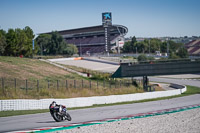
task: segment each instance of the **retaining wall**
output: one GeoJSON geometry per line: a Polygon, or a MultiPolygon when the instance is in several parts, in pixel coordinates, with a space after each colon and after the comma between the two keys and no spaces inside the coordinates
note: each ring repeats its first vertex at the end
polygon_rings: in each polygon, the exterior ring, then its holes
{"type": "Polygon", "coordinates": [[[59,104],[62,104],[67,106],[67,108],[74,107],[78,107],[91,106],[95,104],[106,104],[113,103],[130,101],[134,101],[146,99],[156,98],[170,96],[181,94],[187,90],[186,86],[183,87],[185,88],[172,90],[167,91],[163,91],[149,92],[132,94],[122,95],[116,95],[104,96],[84,97],[75,98],[63,99],[43,99],[37,100],[31,99],[27,99],[7,100],[0,100],[0,111],[15,110],[25,110],[44,109],[48,109],[49,105],[52,101],[56,101],[58,105],[59,104]]]}

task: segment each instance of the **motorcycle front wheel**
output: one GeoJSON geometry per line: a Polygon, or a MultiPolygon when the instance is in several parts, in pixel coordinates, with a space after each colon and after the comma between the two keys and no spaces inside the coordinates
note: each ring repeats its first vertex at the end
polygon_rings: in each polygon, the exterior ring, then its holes
{"type": "Polygon", "coordinates": [[[73,120],[72,119],[71,116],[67,113],[66,112],[66,117],[68,118],[65,118],[69,121],[73,120]]]}

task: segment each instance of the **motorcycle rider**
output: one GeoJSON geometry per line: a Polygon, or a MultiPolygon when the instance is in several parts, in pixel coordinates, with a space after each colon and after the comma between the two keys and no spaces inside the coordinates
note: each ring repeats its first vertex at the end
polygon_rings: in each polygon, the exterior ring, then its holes
{"type": "MultiPolygon", "coordinates": [[[[59,109],[59,113],[64,114],[66,114],[66,110],[67,111],[65,106],[61,105],[59,105],[54,101],[50,104],[49,108],[53,106],[54,107],[58,107],[59,109]]],[[[65,118],[67,118],[66,115],[65,118]]]]}
{"type": "Polygon", "coordinates": [[[61,105],[56,104],[56,102],[54,100],[50,105],[51,108],[53,106],[54,107],[58,106],[56,107],[59,107],[59,111],[61,114],[63,110],[63,106],[61,105]]]}

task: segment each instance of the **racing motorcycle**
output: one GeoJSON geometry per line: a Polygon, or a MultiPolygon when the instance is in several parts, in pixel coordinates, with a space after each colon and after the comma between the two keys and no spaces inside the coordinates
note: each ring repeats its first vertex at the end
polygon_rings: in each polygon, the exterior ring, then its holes
{"type": "Polygon", "coordinates": [[[60,122],[66,120],[71,121],[72,119],[70,115],[69,114],[68,112],[67,114],[67,108],[65,106],[61,105],[57,105],[56,103],[52,102],[52,105],[51,103],[49,107],[50,113],[51,115],[56,122],[60,122]]]}

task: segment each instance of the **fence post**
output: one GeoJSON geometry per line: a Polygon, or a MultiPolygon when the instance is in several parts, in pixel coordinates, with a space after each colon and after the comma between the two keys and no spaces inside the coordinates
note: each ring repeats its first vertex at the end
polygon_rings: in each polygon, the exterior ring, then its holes
{"type": "Polygon", "coordinates": [[[4,87],[4,79],[2,77],[2,84],[3,94],[5,94],[4,87]]]}
{"type": "Polygon", "coordinates": [[[131,83],[133,86],[134,82],[133,84],[134,80],[132,76],[131,79],[131,83]]]}
{"type": "Polygon", "coordinates": [[[66,79],[66,89],[68,89],[68,81],[66,79]]]}
{"type": "Polygon", "coordinates": [[[97,90],[98,88],[98,79],[97,81],[97,90]]]}
{"type": "Polygon", "coordinates": [[[120,81],[120,89],[121,87],[121,79],[120,81]]]}
{"type": "Polygon", "coordinates": [[[82,90],[84,85],[83,82],[83,78],[82,80],[82,90]]]}
{"type": "Polygon", "coordinates": [[[16,92],[16,77],[14,80],[14,84],[15,90],[16,92]]]}
{"type": "Polygon", "coordinates": [[[105,89],[105,79],[103,82],[103,86],[105,89]]]}
{"type": "Polygon", "coordinates": [[[16,78],[14,78],[14,82],[15,94],[16,92],[16,78]]]}
{"type": "Polygon", "coordinates": [[[26,78],[25,82],[26,86],[26,95],[28,91],[28,80],[26,78]]]}
{"type": "Polygon", "coordinates": [[[57,79],[57,91],[59,88],[59,81],[57,79]]]}
{"type": "Polygon", "coordinates": [[[112,86],[111,85],[111,81],[109,82],[110,88],[110,90],[112,86]]]}
{"type": "Polygon", "coordinates": [[[74,80],[74,88],[76,88],[76,80],[74,80]]]}
{"type": "Polygon", "coordinates": [[[116,79],[115,81],[115,90],[117,88],[116,79]]]}
{"type": "Polygon", "coordinates": [[[91,79],[89,82],[90,88],[91,90],[91,79]]]}
{"type": "Polygon", "coordinates": [[[37,80],[37,92],[39,92],[39,80],[37,80]]]}
{"type": "Polygon", "coordinates": [[[50,81],[48,79],[48,90],[50,87],[50,81]]]}

